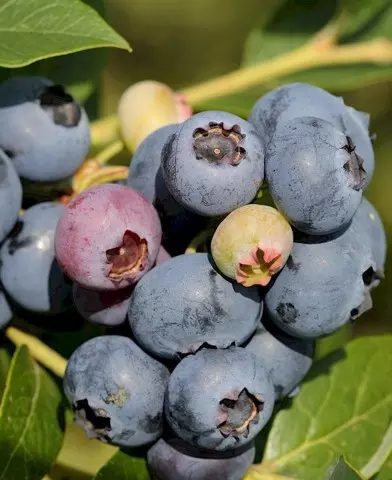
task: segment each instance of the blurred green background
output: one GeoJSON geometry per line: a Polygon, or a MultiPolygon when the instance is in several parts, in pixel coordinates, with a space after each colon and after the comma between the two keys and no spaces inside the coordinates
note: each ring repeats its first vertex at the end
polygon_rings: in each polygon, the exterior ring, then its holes
{"type": "MultiPolygon", "coordinates": [[[[145,79],[156,79],[164,82],[175,88],[182,88],[230,71],[239,67],[253,47],[254,39],[263,29],[269,35],[264,35],[268,57],[275,48],[278,53],[282,43],[289,41],[291,48],[324,25],[337,6],[337,2],[326,0],[319,1],[247,0],[166,0],[106,0],[106,18],[113,27],[130,42],[133,49],[132,55],[116,49],[109,51],[106,68],[101,78],[100,113],[107,114],[115,112],[120,95],[129,84],[145,79]]],[[[374,145],[376,152],[376,167],[374,179],[365,195],[375,204],[384,221],[390,244],[392,240],[392,159],[392,71],[388,69],[372,74],[374,68],[364,66],[360,68],[333,69],[301,73],[298,79],[319,85],[338,95],[342,95],[347,104],[371,114],[371,132],[378,134],[374,145]]],[[[356,333],[392,331],[392,325],[392,274],[392,256],[388,256],[386,279],[379,288],[374,291],[374,309],[359,319],[355,327],[356,333]]],[[[391,9],[388,2],[374,2],[357,2],[360,8],[355,13],[360,16],[367,9],[383,4],[385,8],[379,9],[370,20],[370,25],[361,29],[360,39],[373,38],[388,31],[392,33],[391,9]]],[[[239,97],[229,102],[241,111],[243,106],[248,106],[250,100],[239,97]]],[[[274,82],[262,86],[260,93],[276,86],[274,82]]],[[[355,36],[350,31],[350,40],[356,40],[355,36]]],[[[356,20],[348,23],[348,31],[356,20]]],[[[292,75],[287,81],[296,80],[292,75]]],[[[265,48],[261,37],[261,49],[265,48]]],[[[277,79],[283,83],[286,79],[277,79]]]]}

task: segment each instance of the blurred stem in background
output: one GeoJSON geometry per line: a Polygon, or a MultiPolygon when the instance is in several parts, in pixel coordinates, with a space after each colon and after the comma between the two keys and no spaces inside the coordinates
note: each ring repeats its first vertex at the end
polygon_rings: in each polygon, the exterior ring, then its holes
{"type": "Polygon", "coordinates": [[[250,30],[261,25],[282,2],[278,0],[218,0],[200,0],[196,1],[172,0],[165,1],[155,0],[106,0],[107,17],[112,26],[131,43],[134,52],[130,55],[119,51],[110,51],[108,67],[104,74],[101,106],[103,115],[114,113],[120,94],[129,84],[146,79],[154,79],[168,84],[176,90],[236,69],[241,61],[243,44],[250,30]]]}

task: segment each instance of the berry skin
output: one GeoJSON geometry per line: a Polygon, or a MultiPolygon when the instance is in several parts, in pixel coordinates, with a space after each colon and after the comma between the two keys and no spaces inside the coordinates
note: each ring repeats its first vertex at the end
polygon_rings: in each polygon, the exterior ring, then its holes
{"type": "Polygon", "coordinates": [[[185,97],[181,94],[175,92],[166,85],[160,82],[147,80],[135,83],[126,89],[121,96],[118,106],[118,114],[120,125],[120,130],[125,144],[130,151],[135,151],[144,139],[153,132],[158,129],[169,124],[182,122],[192,115],[192,110],[185,97]]]}
{"type": "Polygon", "coordinates": [[[376,264],[377,271],[383,276],[387,249],[387,242],[385,230],[379,214],[373,205],[364,197],[363,198],[358,210],[354,216],[352,222],[352,227],[357,229],[358,233],[358,237],[367,238],[371,252],[376,264]]]}
{"type": "Polygon", "coordinates": [[[165,397],[165,414],[169,425],[176,434],[185,441],[198,448],[212,449],[220,451],[240,447],[250,442],[261,430],[271,417],[275,399],[273,386],[259,359],[253,354],[239,347],[231,347],[225,350],[215,349],[204,349],[183,359],[171,374],[165,397]]]}
{"type": "Polygon", "coordinates": [[[135,152],[131,160],[128,179],[128,185],[141,193],[153,204],[156,197],[156,178],[160,169],[162,149],[168,137],[178,129],[178,124],[170,124],[157,129],[144,139],[135,152]]]}
{"type": "Polygon", "coordinates": [[[245,286],[259,285],[266,286],[269,282],[272,276],[282,269],[290,253],[293,243],[293,232],[288,222],[277,210],[269,206],[253,204],[241,207],[232,212],[220,223],[213,236],[211,244],[211,252],[215,262],[222,273],[245,286]]]}
{"type": "Polygon", "coordinates": [[[169,377],[169,371],[161,364],[147,355],[131,340],[125,337],[113,335],[91,338],[75,350],[68,361],[64,379],[64,392],[75,413],[75,422],[83,427],[90,438],[96,438],[119,446],[134,447],[149,443],[161,436],[164,393],[169,377]]]}
{"type": "Polygon", "coordinates": [[[318,243],[300,243],[296,241],[288,261],[265,296],[265,307],[269,317],[279,328],[288,334],[300,338],[315,338],[333,333],[351,319],[357,317],[361,313],[367,290],[362,277],[360,253],[355,254],[350,246],[346,246],[345,242],[333,241],[318,243]]]}
{"type": "Polygon", "coordinates": [[[313,235],[325,235],[341,229],[350,222],[361,202],[365,175],[362,165],[362,161],[353,150],[350,139],[336,129],[332,124],[320,119],[304,117],[288,121],[283,127],[276,130],[266,156],[266,174],[270,192],[277,207],[298,230],[313,235]]]}
{"type": "Polygon", "coordinates": [[[183,252],[190,241],[204,226],[205,219],[186,209],[175,200],[168,190],[162,176],[161,163],[161,157],[162,149],[169,135],[173,134],[177,129],[179,125],[172,124],[160,128],[149,135],[139,146],[131,160],[127,184],[146,197],[156,208],[161,221],[163,234],[163,244],[174,254],[184,253],[183,252]]]}
{"type": "Polygon", "coordinates": [[[55,314],[60,313],[68,309],[72,303],[71,283],[58,266],[54,253],[54,239],[56,226],[60,217],[64,211],[64,205],[52,202],[41,202],[27,209],[3,244],[0,251],[1,266],[0,277],[5,290],[14,301],[22,307],[33,312],[49,314],[55,314]]]}
{"type": "Polygon", "coordinates": [[[74,304],[80,316],[91,323],[95,324],[104,325],[110,327],[120,325],[126,320],[129,299],[133,291],[134,285],[118,290],[98,291],[84,288],[75,283],[73,286],[73,296],[74,304]]]}
{"type": "Polygon", "coordinates": [[[101,290],[113,290],[126,287],[136,282],[154,265],[161,242],[161,228],[159,218],[155,209],[144,197],[130,187],[113,184],[104,184],[87,189],[75,197],[68,205],[57,226],[55,241],[56,257],[62,269],[72,280],[86,288],[101,290]]]}
{"type": "Polygon", "coordinates": [[[274,386],[276,400],[280,400],[290,394],[303,379],[310,369],[314,352],[314,342],[311,340],[300,340],[289,336],[280,331],[263,316],[263,324],[260,325],[255,334],[245,348],[248,351],[259,357],[265,370],[270,374],[272,382],[274,386]]]}
{"type": "Polygon", "coordinates": [[[50,81],[44,78],[27,76],[10,78],[0,85],[0,146],[10,156],[19,175],[24,178],[32,181],[45,182],[61,180],[73,174],[84,161],[90,147],[90,135],[89,122],[85,111],[81,105],[72,98],[61,85],[55,85],[50,81]]]}
{"type": "Polygon", "coordinates": [[[264,179],[264,145],[251,124],[236,116],[225,112],[215,111],[197,113],[181,124],[175,133],[168,138],[162,153],[162,173],[168,189],[177,201],[190,210],[205,216],[214,216],[226,214],[243,205],[250,203],[256,195],[264,179]]]}
{"type": "Polygon", "coordinates": [[[345,105],[343,100],[316,86],[304,83],[291,83],[277,88],[260,98],[253,107],[249,120],[260,134],[266,141],[266,146],[270,142],[277,128],[282,128],[284,124],[296,117],[315,117],[330,122],[340,131],[351,138],[357,153],[364,161],[364,168],[366,172],[366,185],[370,183],[374,169],[374,154],[371,140],[369,134],[369,114],[357,111],[353,108],[345,105]]]}
{"type": "Polygon", "coordinates": [[[233,343],[240,345],[250,337],[260,321],[262,310],[261,292],[255,287],[247,289],[222,277],[209,261],[207,253],[197,253],[177,256],[156,267],[143,277],[136,286],[129,303],[128,318],[136,341],[149,352],[163,358],[177,360],[180,356],[195,352],[204,344],[221,348],[227,347],[233,343]]]}
{"type": "Polygon", "coordinates": [[[161,246],[158,252],[158,253],[155,264],[156,266],[159,265],[172,258],[170,254],[167,252],[163,246],[161,246]]]}
{"type": "Polygon", "coordinates": [[[17,220],[18,214],[22,204],[22,188],[20,180],[9,158],[0,149],[0,241],[1,243],[12,228],[17,220]]]}
{"type": "Polygon", "coordinates": [[[351,256],[357,267],[358,274],[362,276],[363,284],[362,284],[365,289],[365,295],[363,303],[358,308],[358,312],[350,317],[355,318],[372,307],[372,303],[370,291],[379,285],[384,276],[384,267],[386,248],[386,241],[382,223],[374,207],[364,198],[363,198],[359,208],[348,226],[341,230],[332,234],[323,236],[309,236],[300,232],[295,232],[296,241],[302,243],[310,244],[317,243],[328,243],[341,251],[345,251],[351,256]]]}
{"type": "Polygon", "coordinates": [[[255,447],[252,445],[239,453],[234,453],[233,455],[225,457],[222,452],[215,452],[212,454],[204,454],[197,449],[187,445],[181,445],[178,441],[172,442],[168,442],[161,438],[147,451],[147,463],[149,472],[152,480],[212,480],[239,480],[243,478],[254,460],[255,454],[255,447]]]}
{"type": "Polygon", "coordinates": [[[11,321],[12,317],[12,312],[5,295],[0,286],[0,329],[2,329],[11,321]]]}

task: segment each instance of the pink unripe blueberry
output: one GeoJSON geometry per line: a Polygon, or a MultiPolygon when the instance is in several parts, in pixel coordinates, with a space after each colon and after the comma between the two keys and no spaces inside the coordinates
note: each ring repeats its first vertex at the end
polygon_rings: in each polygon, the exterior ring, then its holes
{"type": "Polygon", "coordinates": [[[157,266],[172,258],[171,256],[163,246],[161,246],[158,253],[155,264],[155,266],[157,266]]]}
{"type": "Polygon", "coordinates": [[[135,283],[154,265],[159,249],[162,235],[160,222],[157,212],[150,202],[130,187],[116,184],[105,184],[90,188],[75,197],[67,206],[57,225],[55,237],[55,252],[58,263],[65,273],[75,282],[86,288],[101,290],[113,290],[126,287],[135,283]]]}
{"type": "Polygon", "coordinates": [[[288,222],[275,208],[264,205],[251,204],[239,208],[232,212],[220,223],[213,236],[211,246],[211,252],[216,265],[223,274],[245,286],[260,285],[264,286],[268,284],[272,276],[282,269],[287,260],[293,245],[293,232],[288,222]]]}

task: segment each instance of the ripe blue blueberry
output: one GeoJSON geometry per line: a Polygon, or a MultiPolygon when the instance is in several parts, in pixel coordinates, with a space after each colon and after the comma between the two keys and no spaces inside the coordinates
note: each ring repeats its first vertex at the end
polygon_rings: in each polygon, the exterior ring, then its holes
{"type": "Polygon", "coordinates": [[[169,136],[162,153],[162,171],[164,179],[169,190],[177,201],[189,209],[201,215],[212,216],[227,214],[236,208],[249,203],[253,200],[264,179],[264,145],[251,124],[236,116],[228,113],[216,111],[211,111],[195,114],[179,126],[175,133],[169,136]]]}
{"type": "Polygon", "coordinates": [[[156,188],[156,178],[159,172],[161,164],[161,157],[162,149],[168,137],[178,129],[178,124],[171,124],[158,129],[146,137],[139,146],[132,157],[129,170],[128,185],[142,194],[153,204],[157,196],[156,188]]]}
{"type": "Polygon", "coordinates": [[[170,135],[176,132],[178,125],[172,124],[160,128],[146,137],[137,149],[131,161],[127,183],[131,187],[143,195],[155,206],[161,221],[163,237],[163,242],[168,249],[175,254],[182,253],[191,240],[203,226],[205,222],[204,218],[188,210],[176,201],[168,190],[162,176],[161,163],[161,157],[163,146],[170,135]]]}
{"type": "Polygon", "coordinates": [[[9,158],[0,149],[0,243],[2,241],[12,228],[17,220],[19,210],[20,210],[22,202],[22,187],[18,176],[9,158]]]}
{"type": "Polygon", "coordinates": [[[133,286],[117,290],[103,290],[99,291],[84,288],[75,283],[73,286],[73,298],[74,304],[81,317],[93,324],[104,325],[110,327],[122,324],[126,319],[129,299],[133,291],[133,286]]]}
{"type": "Polygon", "coordinates": [[[90,147],[90,134],[88,118],[84,109],[61,85],[55,85],[50,81],[44,78],[30,76],[28,77],[13,77],[0,84],[0,147],[7,152],[12,159],[17,171],[20,176],[33,181],[55,181],[63,179],[73,174],[85,159],[90,147]]]}
{"type": "Polygon", "coordinates": [[[271,195],[278,208],[297,229],[312,235],[324,235],[339,230],[350,222],[361,202],[365,176],[361,158],[357,155],[350,138],[345,136],[330,123],[320,119],[309,117],[301,117],[288,121],[284,126],[277,129],[270,143],[266,158],[266,175],[271,195]]]}
{"type": "Polygon", "coordinates": [[[293,336],[300,338],[315,338],[329,334],[338,329],[352,318],[356,318],[362,311],[367,294],[367,289],[362,276],[362,266],[360,261],[360,252],[356,255],[352,248],[341,242],[333,240],[319,243],[303,243],[295,242],[290,256],[285,266],[265,296],[265,306],[270,318],[280,329],[293,336]]]}
{"type": "Polygon", "coordinates": [[[183,359],[171,374],[165,398],[165,414],[169,425],[176,434],[185,441],[198,448],[212,449],[220,451],[240,447],[250,442],[261,430],[271,417],[275,399],[273,385],[260,360],[253,354],[240,347],[232,347],[225,349],[202,349],[198,352],[183,359]]]}
{"type": "Polygon", "coordinates": [[[255,334],[245,348],[259,357],[265,370],[270,374],[275,390],[275,394],[276,400],[282,399],[293,391],[296,386],[300,383],[310,369],[314,352],[314,342],[311,340],[302,340],[286,335],[277,328],[264,315],[263,322],[258,328],[255,334]]]}
{"type": "Polygon", "coordinates": [[[262,305],[261,294],[257,287],[244,287],[223,277],[211,264],[207,254],[198,253],[177,256],[154,268],[143,277],[136,286],[129,303],[128,318],[136,341],[150,353],[168,359],[178,359],[180,356],[195,352],[205,343],[222,349],[234,343],[240,345],[248,339],[256,329],[262,313],[262,305]]]}
{"type": "Polygon", "coordinates": [[[377,267],[377,271],[382,275],[383,275],[386,258],[387,246],[386,235],[382,220],[379,214],[373,205],[364,197],[363,198],[358,210],[354,216],[352,222],[352,226],[358,230],[358,236],[362,242],[366,238],[377,267]]]}
{"type": "Polygon", "coordinates": [[[297,242],[310,244],[319,243],[327,243],[334,246],[341,251],[346,251],[352,258],[357,267],[358,272],[362,277],[365,294],[364,300],[358,308],[357,314],[352,314],[352,318],[356,318],[363,313],[372,307],[372,300],[370,295],[370,291],[379,285],[384,276],[384,267],[386,251],[386,241],[385,234],[381,220],[373,206],[364,197],[361,203],[351,222],[344,228],[332,234],[321,236],[310,236],[297,231],[295,235],[297,242]]]}
{"type": "Polygon", "coordinates": [[[229,456],[225,456],[225,452],[203,453],[197,449],[178,441],[167,441],[161,438],[147,451],[147,463],[149,472],[152,480],[236,480],[242,479],[253,462],[255,455],[255,447],[251,445],[245,449],[241,449],[239,452],[235,451],[229,456]]]}
{"type": "Polygon", "coordinates": [[[2,289],[1,284],[0,286],[0,329],[4,328],[10,321],[12,317],[12,312],[7,300],[7,299],[2,289]]]}
{"type": "Polygon", "coordinates": [[[364,168],[367,174],[365,180],[366,184],[370,183],[374,169],[374,154],[371,140],[369,134],[369,114],[357,111],[353,108],[345,105],[342,97],[337,97],[322,89],[313,85],[304,83],[289,83],[273,90],[259,99],[253,107],[249,120],[268,144],[275,132],[276,128],[280,128],[286,123],[296,117],[316,117],[332,123],[335,127],[351,139],[357,153],[364,160],[364,168]]]}
{"type": "Polygon", "coordinates": [[[123,336],[109,335],[90,339],[75,350],[68,361],[64,379],[64,392],[74,411],[76,423],[82,426],[90,438],[96,438],[116,445],[132,447],[144,445],[157,439],[161,435],[164,394],[170,372],[161,364],[147,355],[131,340],[123,336]]]}
{"type": "Polygon", "coordinates": [[[57,223],[65,208],[62,204],[51,202],[41,202],[27,209],[3,244],[0,251],[1,265],[0,277],[5,289],[12,299],[23,308],[37,313],[56,314],[66,310],[72,303],[72,289],[71,282],[62,272],[55,258],[54,251],[54,236],[57,223]]]}

